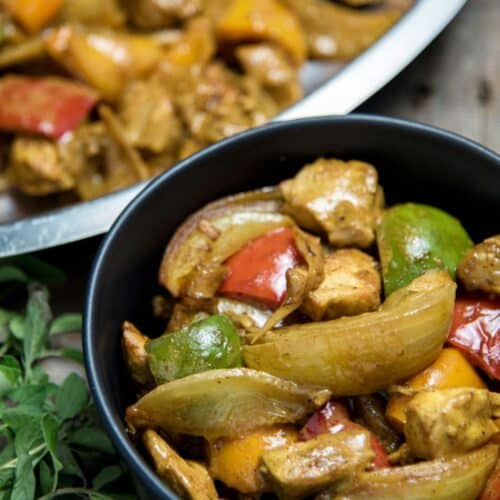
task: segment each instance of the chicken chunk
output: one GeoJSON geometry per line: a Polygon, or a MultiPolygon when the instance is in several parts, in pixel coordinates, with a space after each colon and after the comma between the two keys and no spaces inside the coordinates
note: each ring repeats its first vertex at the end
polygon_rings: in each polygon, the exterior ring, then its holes
{"type": "Polygon", "coordinates": [[[70,167],[61,159],[57,144],[47,139],[17,136],[12,145],[7,175],[11,183],[19,189],[29,195],[45,195],[71,189],[75,186],[75,179],[70,167]]]}
{"type": "Polygon", "coordinates": [[[152,79],[147,81],[135,81],[128,85],[122,97],[120,112],[120,117],[124,125],[128,140],[131,145],[148,150],[154,153],[159,153],[165,150],[175,149],[180,141],[182,133],[182,125],[176,114],[173,102],[166,87],[157,80],[152,79]]]}
{"type": "Polygon", "coordinates": [[[277,103],[280,109],[285,107],[293,103],[301,98],[303,94],[296,67],[292,64],[285,51],[280,47],[272,44],[260,43],[262,44],[242,45],[236,49],[236,56],[246,73],[255,77],[270,92],[277,103]]]}
{"type": "Polygon", "coordinates": [[[204,466],[197,462],[185,460],[175,452],[161,436],[152,430],[147,430],[143,436],[143,441],[146,448],[153,461],[158,475],[166,481],[176,492],[182,499],[197,500],[216,500],[219,498],[212,480],[204,466]]]}
{"type": "Polygon", "coordinates": [[[481,290],[490,293],[500,294],[500,234],[486,239],[481,243],[477,245],[466,254],[460,263],[457,269],[457,274],[459,278],[468,290],[481,290]]]}
{"type": "Polygon", "coordinates": [[[498,410],[498,396],[484,389],[462,388],[454,388],[431,391],[423,391],[415,396],[408,405],[404,430],[408,445],[415,456],[425,459],[431,459],[450,456],[463,453],[479,447],[487,442],[498,430],[492,419],[498,410]]]}
{"type": "Polygon", "coordinates": [[[325,258],[324,269],[325,277],[319,287],[308,294],[300,309],[317,322],[322,319],[333,319],[343,316],[351,316],[374,310],[380,305],[381,283],[376,261],[369,255],[357,249],[341,249],[330,254],[325,258]]]}
{"type": "Polygon", "coordinates": [[[248,75],[242,77],[217,62],[209,64],[197,77],[195,81],[190,82],[186,79],[183,88],[179,88],[176,102],[180,110],[181,117],[188,126],[191,135],[190,142],[197,145],[189,149],[190,154],[197,147],[202,147],[225,138],[254,126],[262,124],[278,112],[276,104],[272,98],[258,83],[254,78],[248,75]]]}
{"type": "Polygon", "coordinates": [[[285,181],[281,184],[281,190],[285,200],[284,211],[292,215],[304,228],[317,232],[324,231],[334,246],[358,246],[364,249],[373,243],[375,236],[375,228],[383,207],[383,194],[378,182],[378,173],[372,165],[359,161],[344,161],[333,159],[320,159],[306,166],[292,179],[285,181]]]}
{"type": "Polygon", "coordinates": [[[303,442],[289,444],[266,452],[262,455],[263,471],[280,497],[288,499],[303,498],[317,493],[335,482],[351,478],[369,467],[374,457],[370,442],[370,434],[367,430],[344,430],[337,434],[322,434],[313,439],[303,442]]]}
{"type": "Polygon", "coordinates": [[[141,385],[149,385],[152,381],[152,376],[149,367],[148,356],[145,347],[149,337],[142,334],[132,323],[125,321],[122,328],[122,348],[125,362],[131,377],[135,382],[141,385]]]}
{"type": "Polygon", "coordinates": [[[140,28],[147,29],[159,29],[172,26],[176,21],[188,18],[198,13],[200,9],[200,0],[130,0],[124,3],[127,7],[132,22],[140,28]]]}

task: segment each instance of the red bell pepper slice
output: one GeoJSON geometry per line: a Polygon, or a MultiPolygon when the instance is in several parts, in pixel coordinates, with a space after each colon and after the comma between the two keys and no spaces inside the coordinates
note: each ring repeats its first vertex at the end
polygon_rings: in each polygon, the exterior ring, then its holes
{"type": "MultiPolygon", "coordinates": [[[[326,432],[334,434],[349,429],[366,429],[361,425],[351,421],[347,410],[343,404],[337,401],[331,400],[322,408],[314,413],[299,433],[299,439],[306,441],[326,432]]],[[[377,438],[371,432],[371,445],[375,455],[372,465],[373,469],[377,469],[391,466],[385,450],[377,438]]]]}
{"type": "Polygon", "coordinates": [[[277,308],[285,300],[287,289],[286,272],[302,262],[302,258],[296,246],[293,230],[287,228],[278,228],[249,242],[235,254],[224,263],[229,269],[228,275],[219,289],[219,293],[250,303],[255,303],[273,309],[277,308]]]}
{"type": "Polygon", "coordinates": [[[57,139],[65,133],[74,129],[86,116],[97,102],[97,94],[91,89],[81,84],[60,78],[51,77],[43,78],[34,78],[14,76],[8,76],[0,79],[0,128],[6,130],[41,134],[53,139],[57,139]]]}
{"type": "Polygon", "coordinates": [[[470,295],[456,299],[453,322],[448,339],[449,343],[461,350],[471,363],[480,368],[493,379],[500,380],[500,298],[491,299],[478,295],[470,295]]]}

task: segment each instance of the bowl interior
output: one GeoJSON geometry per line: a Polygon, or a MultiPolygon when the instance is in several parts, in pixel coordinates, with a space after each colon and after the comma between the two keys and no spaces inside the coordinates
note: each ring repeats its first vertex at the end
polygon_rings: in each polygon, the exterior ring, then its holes
{"type": "Polygon", "coordinates": [[[112,228],[99,250],[89,285],[85,319],[84,346],[91,387],[105,424],[115,444],[147,491],[148,497],[177,498],[154,474],[126,435],[122,419],[125,407],[135,398],[121,360],[120,339],[120,326],[125,319],[135,322],[146,334],[156,335],[162,327],[152,318],[151,299],[158,291],[157,272],[164,247],[177,227],[188,215],[208,202],[224,195],[273,184],[291,176],[306,163],[321,156],[363,160],[373,163],[378,170],[388,205],[405,201],[428,203],[444,209],[460,219],[475,241],[500,231],[498,219],[500,212],[500,159],[495,154],[458,136],[417,124],[388,119],[354,115],[349,117],[333,117],[272,124],[260,129],[256,129],[216,145],[188,159],[153,182],[132,202],[112,228]]]}

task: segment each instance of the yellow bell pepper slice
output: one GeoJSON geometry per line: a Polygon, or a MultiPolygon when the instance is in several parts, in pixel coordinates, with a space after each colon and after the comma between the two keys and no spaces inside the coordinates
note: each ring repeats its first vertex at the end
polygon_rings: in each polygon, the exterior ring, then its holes
{"type": "Polygon", "coordinates": [[[277,43],[287,50],[297,63],[301,63],[305,60],[307,51],[305,35],[299,22],[294,13],[275,0],[233,0],[220,17],[216,27],[219,39],[223,42],[235,43],[251,41],[269,41],[277,43]]]}
{"type": "Polygon", "coordinates": [[[65,0],[6,0],[4,3],[8,10],[17,21],[27,30],[31,33],[37,33],[48,24],[61,8],[65,0]]]}
{"type": "MultiPolygon", "coordinates": [[[[454,348],[444,348],[434,362],[424,370],[408,380],[404,385],[410,389],[418,389],[425,390],[432,389],[463,388],[467,387],[474,388],[486,388],[485,384],[477,373],[460,351],[454,348]]],[[[386,410],[386,415],[389,420],[398,430],[402,431],[406,420],[406,411],[408,404],[412,397],[398,394],[390,397],[386,410]]]]}

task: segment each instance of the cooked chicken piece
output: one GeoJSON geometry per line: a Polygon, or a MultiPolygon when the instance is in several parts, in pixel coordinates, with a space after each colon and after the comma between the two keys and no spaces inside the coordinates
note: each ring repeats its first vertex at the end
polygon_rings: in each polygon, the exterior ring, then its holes
{"type": "Polygon", "coordinates": [[[396,22],[405,10],[405,5],[385,6],[379,9],[363,9],[357,10],[330,2],[326,0],[285,0],[285,4],[292,8],[297,14],[306,33],[310,56],[314,59],[348,60],[354,58],[371,45],[396,22]]]}
{"type": "Polygon", "coordinates": [[[459,278],[468,290],[481,290],[490,293],[500,294],[500,234],[488,238],[467,252],[457,268],[457,274],[459,278]]]}
{"type": "Polygon", "coordinates": [[[351,316],[374,310],[380,305],[381,283],[376,261],[369,255],[357,249],[342,249],[332,253],[326,257],[324,265],[325,278],[318,288],[308,293],[300,309],[315,321],[323,319],[333,319],[343,316],[351,316]]]}
{"type": "Polygon", "coordinates": [[[200,8],[200,0],[129,0],[123,3],[127,8],[132,22],[140,28],[147,29],[159,29],[172,26],[178,21],[191,17],[199,12],[200,8]]]}
{"type": "Polygon", "coordinates": [[[275,45],[262,43],[263,44],[245,45],[241,46],[236,49],[236,56],[246,73],[255,77],[261,84],[267,88],[277,103],[280,109],[285,107],[297,101],[303,96],[303,92],[296,67],[292,64],[285,51],[280,47],[275,45]]]}
{"type": "Polygon", "coordinates": [[[139,180],[136,172],[123,148],[111,137],[106,126],[101,122],[95,122],[79,127],[69,140],[60,143],[60,154],[65,164],[72,166],[76,173],[76,190],[81,199],[91,199],[128,186],[139,180]]]}
{"type": "Polygon", "coordinates": [[[126,23],[126,17],[119,4],[119,0],[66,0],[63,5],[57,16],[56,20],[57,24],[72,23],[78,23],[90,25],[104,26],[114,28],[120,28],[126,23]]]}
{"type": "Polygon", "coordinates": [[[280,86],[290,81],[295,77],[296,69],[291,63],[286,53],[281,47],[272,44],[262,43],[261,44],[243,45],[236,49],[236,55],[245,72],[251,74],[260,82],[267,86],[280,86]]]}
{"type": "Polygon", "coordinates": [[[372,165],[358,161],[344,161],[333,159],[320,159],[302,168],[294,178],[281,183],[281,190],[285,199],[284,211],[292,215],[303,228],[318,232],[325,231],[332,245],[341,246],[357,246],[365,248],[373,243],[375,236],[375,226],[380,216],[383,205],[383,194],[378,182],[378,173],[372,165]]]}
{"type": "Polygon", "coordinates": [[[204,466],[197,462],[185,460],[175,452],[161,436],[152,430],[147,430],[143,435],[143,442],[153,462],[158,475],[168,483],[181,498],[192,500],[218,500],[218,495],[212,480],[204,466]]]}
{"type": "Polygon", "coordinates": [[[138,330],[132,323],[125,321],[122,328],[122,347],[125,363],[132,379],[138,384],[148,386],[152,381],[152,376],[149,367],[148,356],[145,349],[146,344],[149,339],[138,330]]]}
{"type": "Polygon", "coordinates": [[[419,392],[409,403],[406,415],[407,420],[404,429],[408,445],[415,456],[424,459],[430,459],[464,453],[485,444],[498,430],[492,419],[498,411],[500,394],[490,393],[484,389],[459,388],[419,392]]]}
{"type": "Polygon", "coordinates": [[[188,325],[194,322],[207,318],[209,314],[205,312],[200,310],[196,311],[192,309],[181,303],[176,303],[173,309],[167,328],[167,332],[174,332],[179,330],[183,327],[188,325]]]}
{"type": "Polygon", "coordinates": [[[353,429],[334,434],[326,433],[308,441],[289,444],[262,454],[263,471],[280,498],[287,499],[303,498],[317,493],[335,482],[349,479],[369,467],[374,457],[371,445],[370,435],[368,431],[353,429]]]}
{"type": "Polygon", "coordinates": [[[128,85],[122,96],[120,110],[120,117],[124,125],[127,138],[132,146],[145,149],[155,153],[159,153],[165,150],[172,150],[178,147],[182,134],[182,125],[176,114],[173,102],[165,85],[156,79],[151,79],[147,81],[135,81],[128,85]]]}
{"type": "Polygon", "coordinates": [[[341,0],[341,2],[347,5],[354,7],[358,7],[362,6],[379,4],[383,2],[385,0],[341,0]]]}
{"type": "Polygon", "coordinates": [[[6,173],[10,182],[19,189],[29,195],[43,195],[71,189],[75,186],[74,170],[62,160],[56,143],[46,139],[17,136],[13,142],[10,155],[9,167],[6,173]]]}
{"type": "Polygon", "coordinates": [[[184,88],[178,88],[177,95],[177,103],[180,109],[182,118],[188,127],[194,142],[201,146],[207,145],[254,126],[262,124],[276,114],[278,110],[272,98],[258,83],[255,79],[249,76],[240,76],[218,62],[207,65],[190,83],[188,79],[184,79],[184,88]]]}

